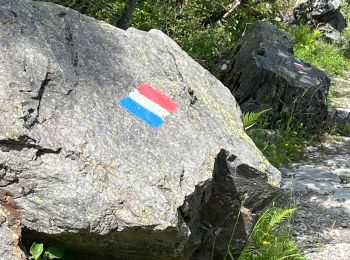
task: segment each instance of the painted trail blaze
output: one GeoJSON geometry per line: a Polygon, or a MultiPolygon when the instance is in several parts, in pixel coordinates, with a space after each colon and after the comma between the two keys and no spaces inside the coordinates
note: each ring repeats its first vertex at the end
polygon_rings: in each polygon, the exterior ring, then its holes
{"type": "Polygon", "coordinates": [[[305,68],[305,66],[303,64],[294,62],[294,64],[296,68],[304,70],[305,68]]]}
{"type": "Polygon", "coordinates": [[[122,107],[146,123],[151,127],[156,128],[162,125],[166,116],[173,112],[176,112],[177,108],[176,103],[163,93],[146,83],[140,85],[137,90],[132,91],[127,97],[120,99],[119,103],[122,107]]]}

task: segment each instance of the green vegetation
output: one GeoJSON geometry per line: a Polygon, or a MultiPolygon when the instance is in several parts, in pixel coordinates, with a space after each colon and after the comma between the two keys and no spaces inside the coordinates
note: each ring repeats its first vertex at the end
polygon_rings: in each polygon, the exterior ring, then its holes
{"type": "Polygon", "coordinates": [[[287,220],[293,215],[297,208],[289,208],[285,209],[272,207],[260,216],[250,236],[245,248],[238,259],[241,260],[266,260],[289,259],[297,260],[305,259],[303,255],[299,251],[298,247],[283,224],[287,220]]]}
{"type": "Polygon", "coordinates": [[[350,137],[350,124],[348,121],[347,123],[342,125],[340,124],[335,123],[331,125],[326,126],[326,130],[329,135],[332,136],[338,135],[350,137]]]}
{"type": "MultiPolygon", "coordinates": [[[[290,219],[297,209],[298,208],[280,208],[273,206],[265,211],[259,218],[248,238],[244,248],[237,260],[275,260],[279,259],[298,260],[305,259],[300,252],[298,247],[289,233],[285,225],[286,221],[290,219]]],[[[248,197],[246,194],[242,203],[241,201],[240,209],[237,215],[227,248],[226,253],[223,260],[236,260],[230,250],[238,222],[245,202],[248,197]]],[[[214,238],[212,254],[214,251],[215,241],[216,237],[214,238]]],[[[211,259],[215,259],[213,253],[211,259]]]]}
{"type": "Polygon", "coordinates": [[[260,116],[267,112],[271,110],[272,109],[267,109],[257,112],[249,112],[243,113],[243,119],[242,117],[243,125],[244,129],[247,130],[251,128],[257,124],[259,120],[260,116]]]}
{"type": "Polygon", "coordinates": [[[64,260],[73,260],[75,259],[71,253],[65,249],[61,247],[55,246],[50,246],[46,248],[45,249],[43,243],[38,243],[34,242],[31,247],[29,253],[30,251],[30,259],[37,260],[61,259],[64,260]]]}
{"type": "Polygon", "coordinates": [[[330,44],[325,42],[321,39],[321,32],[318,30],[312,30],[307,26],[301,26],[293,28],[288,31],[296,37],[296,43],[294,46],[294,52],[296,56],[305,61],[310,63],[315,66],[326,71],[330,74],[337,75],[342,75],[345,70],[350,70],[350,60],[345,57],[344,50],[334,44],[330,44]]]}
{"type": "MultiPolygon", "coordinates": [[[[234,1],[230,0],[209,1],[199,0],[183,1],[185,0],[139,0],[133,18],[131,26],[143,30],[147,31],[154,28],[161,30],[173,39],[187,52],[195,59],[205,66],[209,67],[213,59],[234,46],[234,42],[238,39],[250,24],[259,19],[276,23],[274,19],[278,15],[281,8],[286,8],[285,0],[277,0],[272,3],[255,0],[248,0],[241,3],[227,18],[222,19],[223,15],[227,12],[227,7],[234,1]]],[[[121,16],[125,4],[125,0],[98,0],[94,1],[88,0],[49,0],[49,1],[70,7],[95,18],[116,25],[121,16]]]]}
{"type": "MultiPolygon", "coordinates": [[[[244,32],[248,26],[257,20],[267,21],[285,29],[280,17],[295,1],[277,0],[273,3],[256,0],[247,0],[239,5],[224,20],[223,18],[229,7],[234,1],[230,0],[209,1],[199,0],[186,1],[182,0],[139,0],[130,26],[147,31],[154,28],[161,30],[175,40],[182,48],[203,65],[208,68],[212,65],[213,59],[233,47],[235,42],[244,32]]],[[[350,61],[344,57],[344,50],[337,46],[323,42],[318,30],[312,31],[306,25],[287,30],[296,37],[295,54],[302,59],[332,74],[340,75],[342,71],[350,68],[350,61]]],[[[48,0],[56,3],[70,7],[95,18],[116,25],[121,17],[126,0],[48,0]]],[[[346,6],[342,9],[350,18],[350,8],[346,6]]]]}
{"type": "Polygon", "coordinates": [[[264,155],[274,166],[278,167],[283,165],[288,166],[292,160],[297,158],[300,156],[302,148],[314,140],[314,133],[310,130],[304,127],[303,123],[297,123],[292,115],[290,116],[286,122],[281,122],[278,126],[273,129],[269,129],[268,118],[267,112],[271,109],[269,109],[258,112],[252,112],[244,113],[243,118],[243,124],[248,134],[252,139],[258,148],[262,151],[264,155]]]}
{"type": "Polygon", "coordinates": [[[300,157],[302,148],[311,142],[313,136],[308,136],[308,134],[301,123],[299,129],[295,129],[284,127],[282,127],[276,130],[260,129],[253,129],[256,131],[248,131],[248,135],[252,138],[257,147],[263,152],[264,156],[268,159],[270,163],[277,167],[290,165],[291,161],[300,157]]]}
{"type": "Polygon", "coordinates": [[[344,127],[341,128],[341,132],[340,133],[341,135],[350,137],[350,123],[346,123],[344,127]]]}

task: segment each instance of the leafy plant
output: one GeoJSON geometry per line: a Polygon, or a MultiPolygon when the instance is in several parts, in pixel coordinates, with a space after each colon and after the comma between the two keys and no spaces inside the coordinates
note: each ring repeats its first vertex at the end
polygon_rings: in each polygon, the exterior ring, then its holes
{"type": "Polygon", "coordinates": [[[44,248],[42,243],[38,243],[34,242],[31,247],[30,249],[31,259],[37,260],[41,258],[40,257],[44,251],[44,248]]]}
{"type": "Polygon", "coordinates": [[[43,244],[34,242],[31,246],[29,253],[31,254],[30,259],[37,260],[59,259],[66,260],[74,260],[74,257],[70,252],[63,248],[58,246],[50,246],[45,249],[43,244]]]}
{"type": "Polygon", "coordinates": [[[267,112],[271,110],[271,108],[256,112],[247,112],[243,113],[242,122],[243,120],[243,126],[245,130],[247,130],[251,128],[255,125],[256,125],[261,115],[262,115],[267,112]]]}
{"type": "Polygon", "coordinates": [[[314,130],[308,129],[301,123],[298,123],[292,113],[288,118],[277,123],[277,124],[273,129],[269,129],[269,125],[265,122],[264,118],[259,118],[255,123],[254,128],[247,129],[247,134],[251,137],[255,144],[268,160],[272,164],[276,167],[285,166],[289,166],[290,162],[300,156],[302,148],[314,141],[314,130]]]}
{"type": "Polygon", "coordinates": [[[288,31],[295,36],[296,40],[294,47],[294,52],[296,56],[303,60],[312,64],[317,67],[326,71],[331,74],[336,75],[342,75],[345,70],[350,70],[350,60],[346,58],[343,50],[334,44],[324,42],[321,38],[322,33],[318,30],[311,30],[308,26],[304,25],[303,26],[295,27],[288,31]]]}
{"type": "Polygon", "coordinates": [[[350,137],[350,122],[346,123],[342,129],[341,128],[341,133],[342,135],[350,137]]]}
{"type": "Polygon", "coordinates": [[[297,208],[287,208],[287,209],[272,207],[262,214],[258,220],[247,242],[245,247],[238,260],[275,260],[279,259],[300,260],[305,258],[300,252],[297,245],[292,238],[286,229],[284,229],[282,224],[293,215],[297,208]]]}

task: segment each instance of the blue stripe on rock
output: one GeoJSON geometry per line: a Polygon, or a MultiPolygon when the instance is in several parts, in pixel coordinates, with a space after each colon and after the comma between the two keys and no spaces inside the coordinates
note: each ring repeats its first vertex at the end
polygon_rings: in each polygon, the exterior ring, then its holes
{"type": "Polygon", "coordinates": [[[150,111],[139,104],[129,97],[125,97],[119,101],[119,104],[125,109],[143,121],[149,125],[153,128],[156,128],[163,124],[163,119],[150,111]]]}

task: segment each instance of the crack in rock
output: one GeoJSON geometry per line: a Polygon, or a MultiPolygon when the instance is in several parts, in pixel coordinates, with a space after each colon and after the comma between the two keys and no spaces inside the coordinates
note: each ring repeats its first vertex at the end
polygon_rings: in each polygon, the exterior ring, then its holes
{"type": "Polygon", "coordinates": [[[44,154],[58,154],[61,152],[62,148],[53,149],[40,146],[36,144],[35,145],[35,140],[27,136],[21,136],[17,139],[19,140],[10,138],[0,140],[0,147],[2,147],[1,151],[2,150],[9,152],[12,150],[18,151],[22,151],[24,149],[37,149],[36,155],[39,157],[44,154]]]}
{"type": "Polygon", "coordinates": [[[70,24],[66,23],[66,28],[65,33],[66,31],[66,37],[65,35],[68,45],[71,47],[69,48],[72,60],[73,68],[76,79],[76,82],[74,83],[72,88],[67,90],[66,95],[69,95],[73,90],[79,83],[80,79],[79,78],[78,68],[79,62],[79,56],[77,51],[76,50],[73,36],[73,32],[71,27],[70,24]]]}
{"type": "Polygon", "coordinates": [[[0,187],[5,187],[19,182],[19,180],[18,175],[23,171],[19,170],[13,169],[4,164],[0,164],[0,187]]]}
{"type": "Polygon", "coordinates": [[[168,51],[168,52],[171,56],[173,58],[176,69],[178,73],[178,75],[180,79],[181,83],[182,82],[184,81],[184,77],[180,71],[179,67],[177,63],[176,57],[175,56],[172,52],[168,51]]]}
{"type": "Polygon", "coordinates": [[[197,96],[195,95],[194,90],[193,90],[190,88],[187,89],[187,90],[190,97],[190,106],[193,106],[198,100],[197,96]]]}
{"type": "Polygon", "coordinates": [[[31,99],[38,101],[37,102],[37,104],[36,109],[31,108],[27,111],[28,113],[22,118],[24,119],[26,128],[31,129],[35,124],[39,123],[38,118],[39,118],[41,105],[42,99],[46,88],[49,84],[51,80],[52,80],[50,76],[52,74],[49,72],[47,72],[44,79],[43,79],[37,94],[36,96],[31,99]]]}

